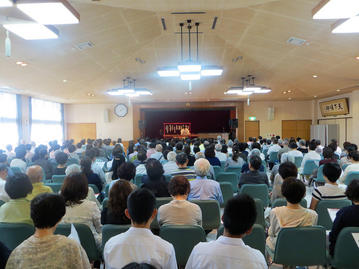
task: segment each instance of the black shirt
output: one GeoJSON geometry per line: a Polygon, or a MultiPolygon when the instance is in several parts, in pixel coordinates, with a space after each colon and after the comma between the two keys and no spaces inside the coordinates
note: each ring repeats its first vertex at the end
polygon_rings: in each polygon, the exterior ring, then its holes
{"type": "Polygon", "coordinates": [[[88,182],[88,184],[91,184],[96,185],[100,193],[102,190],[102,182],[99,176],[91,171],[92,172],[86,175],[88,182]]]}
{"type": "Polygon", "coordinates": [[[170,195],[168,191],[168,184],[163,176],[159,179],[155,180],[151,179],[147,176],[144,176],[142,179],[143,184],[141,187],[141,188],[145,188],[150,190],[154,193],[155,197],[170,197],[170,195]]]}
{"type": "Polygon", "coordinates": [[[124,212],[120,215],[119,216],[112,214],[112,213],[106,206],[101,213],[101,223],[102,225],[109,224],[124,225],[131,224],[131,220],[127,218],[124,212]]]}
{"type": "Polygon", "coordinates": [[[245,184],[264,184],[269,185],[268,178],[266,174],[266,173],[261,172],[257,171],[250,171],[247,173],[241,174],[238,186],[240,187],[245,184]]]}

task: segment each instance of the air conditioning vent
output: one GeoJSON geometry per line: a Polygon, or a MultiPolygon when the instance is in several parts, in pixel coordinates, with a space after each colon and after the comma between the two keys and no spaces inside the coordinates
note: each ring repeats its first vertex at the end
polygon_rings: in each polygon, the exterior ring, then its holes
{"type": "Polygon", "coordinates": [[[87,41],[87,42],[80,43],[74,46],[77,48],[77,49],[81,51],[94,47],[94,45],[91,41],[87,41]]]}
{"type": "Polygon", "coordinates": [[[295,37],[290,37],[287,41],[287,43],[297,46],[301,46],[305,44],[307,41],[303,39],[295,37]]]}

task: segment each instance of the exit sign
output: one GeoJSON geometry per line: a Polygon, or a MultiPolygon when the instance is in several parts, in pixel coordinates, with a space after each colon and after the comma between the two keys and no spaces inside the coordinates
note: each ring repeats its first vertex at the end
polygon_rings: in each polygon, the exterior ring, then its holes
{"type": "Polygon", "coordinates": [[[252,116],[248,118],[250,121],[255,121],[256,119],[256,117],[252,116]]]}

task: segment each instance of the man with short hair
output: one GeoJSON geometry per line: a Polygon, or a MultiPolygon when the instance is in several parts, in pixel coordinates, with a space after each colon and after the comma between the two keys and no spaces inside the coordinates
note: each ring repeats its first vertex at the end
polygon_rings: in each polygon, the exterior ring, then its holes
{"type": "Polygon", "coordinates": [[[126,216],[131,220],[131,228],[127,231],[111,238],[105,245],[103,254],[106,268],[111,269],[119,269],[132,262],[136,262],[140,263],[145,262],[150,264],[158,268],[169,269],[173,269],[177,268],[177,265],[175,253],[173,245],[157,236],[153,235],[150,229],[150,225],[156,216],[157,212],[156,206],[156,199],[152,192],[143,188],[134,191],[130,194],[127,200],[127,208],[125,211],[126,216]]]}
{"type": "Polygon", "coordinates": [[[226,162],[227,160],[227,156],[226,154],[221,152],[222,148],[222,145],[220,144],[216,144],[215,147],[215,156],[222,162],[226,162]]]}
{"type": "Polygon", "coordinates": [[[177,171],[172,172],[172,177],[175,176],[184,176],[189,180],[194,180],[196,177],[194,170],[187,167],[189,161],[186,153],[182,152],[182,153],[177,154],[176,159],[176,163],[178,167],[177,171]]]}
{"type": "Polygon", "coordinates": [[[52,193],[52,189],[50,187],[46,186],[42,183],[43,176],[43,172],[42,168],[38,165],[33,165],[28,168],[26,173],[28,176],[33,186],[32,193],[28,194],[26,198],[29,200],[31,200],[36,196],[41,193],[52,193]]]}
{"type": "Polygon", "coordinates": [[[282,164],[283,163],[287,161],[294,163],[295,163],[295,158],[298,157],[303,157],[303,153],[298,150],[297,151],[297,146],[296,142],[291,142],[289,145],[289,149],[291,149],[287,152],[282,154],[281,159],[280,159],[282,164]]]}
{"type": "Polygon", "coordinates": [[[215,241],[200,243],[195,246],[186,265],[186,269],[209,268],[215,269],[232,268],[244,268],[249,269],[268,268],[267,264],[263,255],[261,252],[248,246],[243,242],[242,238],[250,234],[256,219],[256,208],[254,199],[245,194],[241,194],[229,200],[225,207],[222,219],[224,226],[224,234],[215,241]]]}
{"type": "Polygon", "coordinates": [[[313,140],[309,145],[309,151],[308,153],[304,155],[301,165],[300,171],[303,171],[306,161],[310,160],[314,160],[318,166],[320,159],[321,161],[321,156],[316,151],[317,146],[315,142],[313,140]]]}
{"type": "Polygon", "coordinates": [[[207,178],[210,168],[210,164],[208,160],[201,158],[194,163],[194,166],[196,175],[196,179],[191,181],[190,180],[191,188],[188,198],[190,200],[216,200],[220,203],[223,203],[223,198],[221,190],[219,183],[213,180],[207,178]]]}
{"type": "Polygon", "coordinates": [[[269,186],[268,178],[265,172],[259,172],[260,166],[261,168],[262,161],[260,157],[256,155],[252,155],[250,158],[249,165],[249,171],[250,172],[241,174],[239,181],[238,187],[241,188],[242,185],[247,184],[265,184],[269,186]]]}
{"type": "Polygon", "coordinates": [[[7,193],[6,194],[5,187],[6,179],[8,175],[8,167],[4,164],[0,164],[0,200],[6,202],[7,202],[11,199],[10,198],[7,193]]]}
{"type": "Polygon", "coordinates": [[[275,139],[274,138],[273,143],[269,148],[267,153],[268,155],[269,156],[271,152],[280,152],[278,151],[282,148],[278,145],[278,141],[279,140],[275,139]]]}
{"type": "Polygon", "coordinates": [[[156,152],[151,155],[150,158],[156,159],[160,161],[163,160],[163,156],[162,152],[163,148],[161,144],[157,144],[155,147],[156,152]]]}
{"type": "Polygon", "coordinates": [[[168,151],[167,158],[168,162],[163,165],[164,173],[166,175],[170,175],[174,172],[178,170],[178,166],[176,162],[176,158],[177,154],[175,152],[171,151],[169,153],[168,151]]]}

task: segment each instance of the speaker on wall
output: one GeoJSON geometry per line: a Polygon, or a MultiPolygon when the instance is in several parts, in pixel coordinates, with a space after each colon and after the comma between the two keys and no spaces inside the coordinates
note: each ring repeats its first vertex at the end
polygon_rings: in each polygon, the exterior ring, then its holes
{"type": "Polygon", "coordinates": [[[104,122],[106,123],[110,122],[110,110],[109,109],[105,109],[104,112],[104,122]]]}
{"type": "Polygon", "coordinates": [[[275,111],[274,107],[268,107],[268,111],[267,116],[268,120],[274,120],[274,115],[275,111]]]}
{"type": "Polygon", "coordinates": [[[238,128],[238,119],[230,119],[229,123],[229,127],[232,128],[238,128]]]}
{"type": "Polygon", "coordinates": [[[139,120],[138,125],[140,130],[144,130],[145,128],[145,121],[143,120],[139,120]]]}

